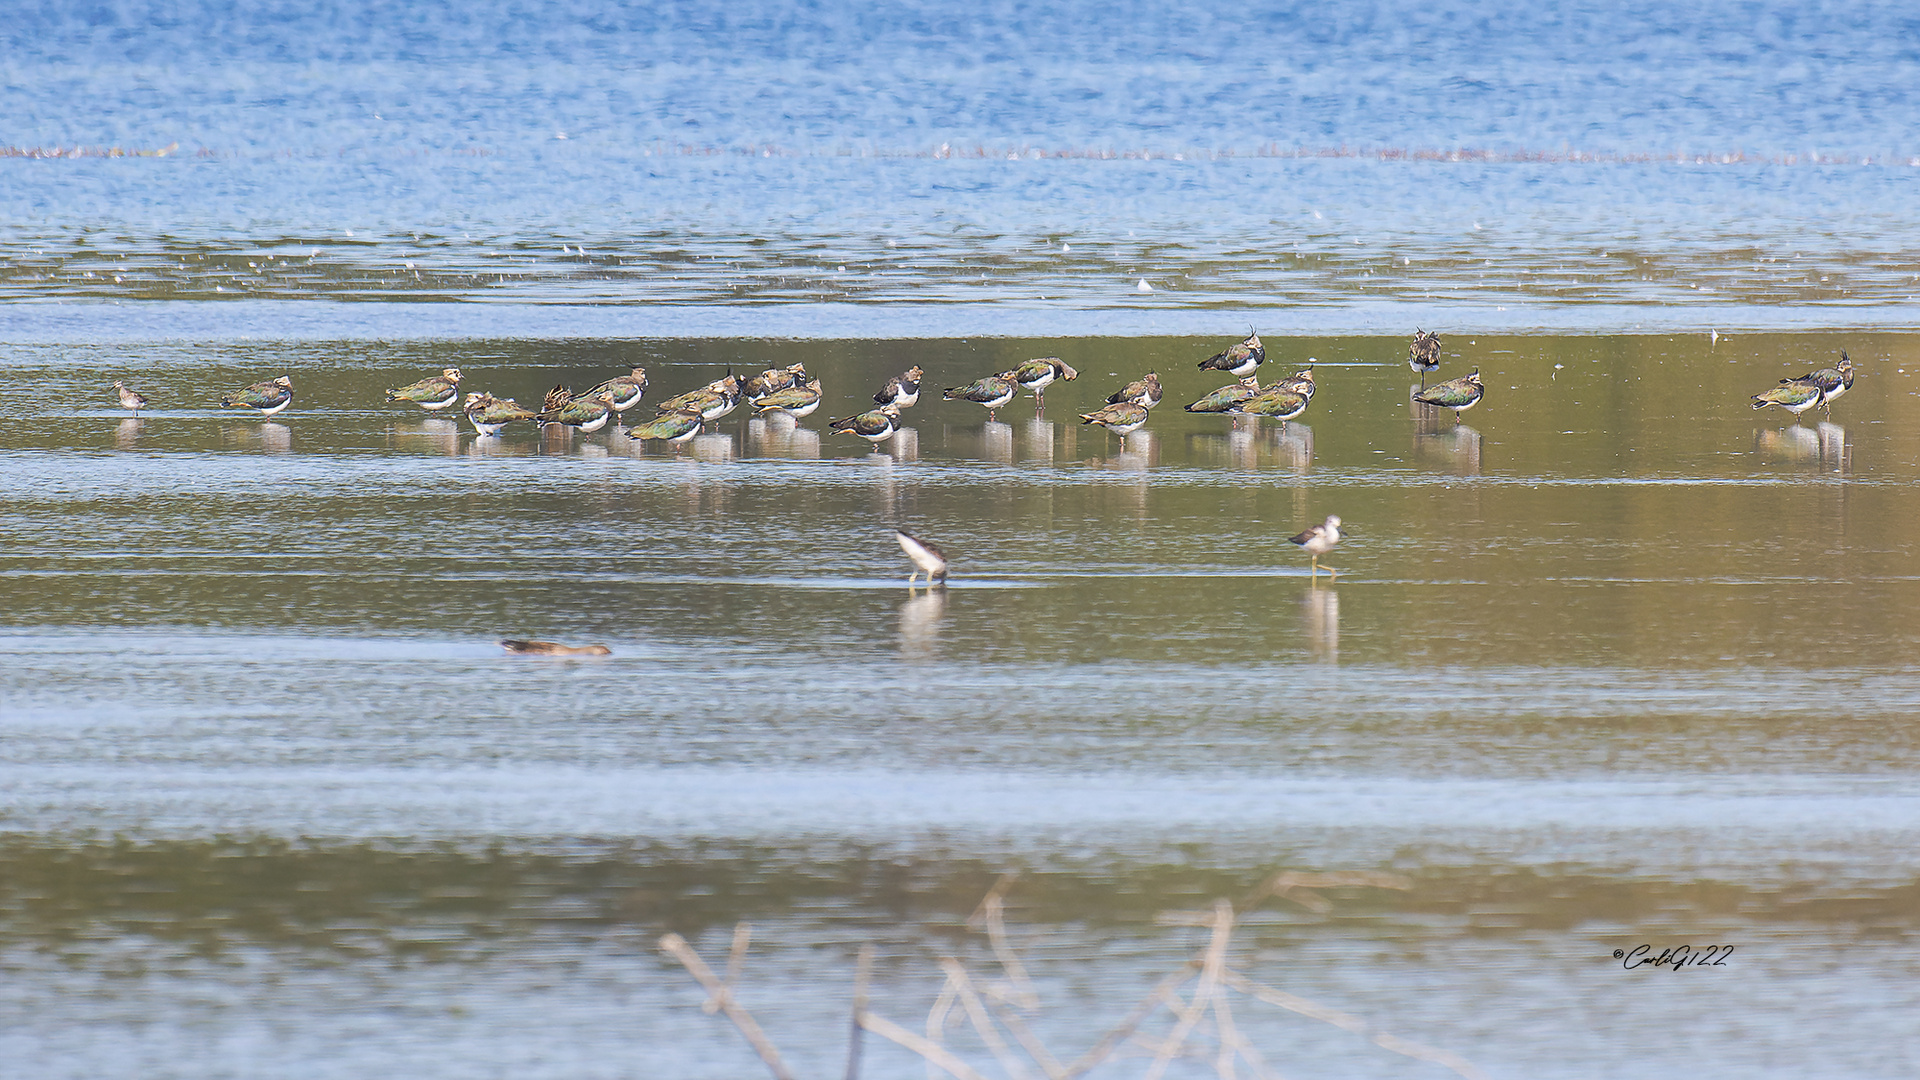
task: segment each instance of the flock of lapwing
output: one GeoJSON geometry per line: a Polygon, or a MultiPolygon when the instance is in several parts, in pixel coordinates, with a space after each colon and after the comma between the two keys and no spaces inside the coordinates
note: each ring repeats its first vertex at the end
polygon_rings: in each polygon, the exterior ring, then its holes
{"type": "MultiPolygon", "coordinates": [[[[628,438],[682,445],[745,402],[759,415],[784,414],[797,420],[815,412],[822,403],[822,384],[800,362],[743,379],[733,374],[657,403],[655,417],[625,429],[628,438]]],[[[646,370],[635,368],[576,395],[562,384],[549,391],[537,411],[484,392],[466,392],[462,409],[479,435],[493,438],[510,425],[523,422],[593,433],[640,403],[650,384],[646,370]]],[[[1257,372],[1267,356],[1257,332],[1197,364],[1200,369],[1237,378],[1185,406],[1186,412],[1273,418],[1285,422],[1301,415],[1316,394],[1313,364],[1262,387],[1257,372]]],[[[1056,381],[1075,381],[1080,373],[1057,357],[1045,356],[942,392],[944,400],[973,402],[987,408],[989,421],[1023,389],[1044,409],[1044,390],[1056,381]]],[[[1459,414],[1481,402],[1485,388],[1477,367],[1465,376],[1427,386],[1426,376],[1440,367],[1441,341],[1422,328],[1411,342],[1407,364],[1422,380],[1410,397],[1414,403],[1459,414]]],[[[829,430],[879,443],[899,432],[902,411],[918,402],[924,373],[918,365],[888,380],[873,396],[875,408],[829,422],[829,430]]],[[[1843,350],[1839,364],[1795,377],[1752,397],[1753,409],[1776,406],[1796,416],[1818,406],[1824,411],[1854,386],[1855,365],[1843,350]]],[[[1103,406],[1079,418],[1123,437],[1145,425],[1164,392],[1159,375],[1151,371],[1108,396],[1103,406]]],[[[451,368],[386,393],[386,401],[410,403],[432,412],[462,403],[460,369],[451,368]]],[[[294,396],[291,378],[283,376],[224,394],[220,407],[250,409],[271,417],[288,408],[294,396]]],[[[908,587],[924,572],[929,587],[945,584],[949,561],[936,545],[903,532],[895,532],[899,544],[915,567],[908,587]]],[[[1311,576],[1320,570],[1319,560],[1345,537],[1338,516],[1290,538],[1311,556],[1311,576]]],[[[136,413],[149,405],[148,397],[116,380],[112,385],[122,407],[136,413]]]]}

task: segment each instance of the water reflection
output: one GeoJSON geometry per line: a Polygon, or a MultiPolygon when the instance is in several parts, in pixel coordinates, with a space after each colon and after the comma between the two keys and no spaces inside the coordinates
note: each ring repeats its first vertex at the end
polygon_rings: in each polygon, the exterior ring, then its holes
{"type": "Polygon", "coordinates": [[[291,451],[291,429],[286,425],[274,422],[262,422],[256,425],[226,428],[224,433],[227,443],[244,448],[256,448],[266,453],[283,454],[291,451]]]}
{"type": "Polygon", "coordinates": [[[1052,463],[1055,459],[1054,441],[1057,425],[1037,417],[1025,426],[1022,433],[1026,459],[1052,463]]]}
{"type": "Polygon", "coordinates": [[[696,459],[709,462],[722,463],[734,460],[736,453],[735,437],[731,433],[711,432],[695,436],[689,443],[690,454],[696,459]]]}
{"type": "Polygon", "coordinates": [[[818,459],[821,452],[821,437],[818,431],[802,426],[799,420],[784,412],[776,412],[764,417],[756,417],[747,422],[744,429],[744,457],[776,457],[818,459]]]}
{"type": "Polygon", "coordinates": [[[497,435],[489,436],[481,435],[475,437],[468,443],[464,452],[468,457],[510,457],[533,456],[537,451],[537,447],[532,443],[521,441],[509,441],[497,435]]]}
{"type": "Polygon", "coordinates": [[[1159,465],[1160,444],[1154,432],[1142,428],[1119,438],[1120,452],[1112,461],[1115,466],[1127,469],[1146,469],[1159,465]]]}
{"type": "Polygon", "coordinates": [[[142,421],[136,417],[129,417],[119,421],[115,433],[115,444],[117,449],[127,451],[135,449],[142,427],[142,421]]]}
{"type": "Polygon", "coordinates": [[[1254,432],[1235,429],[1223,434],[1192,435],[1187,442],[1192,449],[1191,456],[1239,470],[1252,471],[1259,467],[1259,449],[1254,432]]]}
{"type": "Polygon", "coordinates": [[[390,424],[388,429],[390,445],[457,457],[460,453],[458,427],[454,420],[440,418],[422,419],[416,424],[390,424]]]}
{"type": "Polygon", "coordinates": [[[910,461],[919,460],[920,450],[917,428],[898,428],[893,437],[884,444],[885,454],[895,461],[910,461]]]}
{"type": "Polygon", "coordinates": [[[1339,598],[1337,589],[1329,585],[1325,587],[1314,585],[1301,598],[1303,632],[1312,658],[1325,662],[1336,662],[1338,658],[1339,638],[1339,598]]]}
{"type": "Polygon", "coordinates": [[[1761,429],[1755,432],[1754,453],[1762,458],[1802,465],[1812,465],[1817,471],[1851,474],[1852,445],[1844,426],[1825,420],[1812,429],[1799,424],[1777,429],[1761,429]]]}
{"type": "Polygon", "coordinates": [[[904,660],[922,662],[934,659],[947,601],[948,590],[943,585],[915,593],[900,606],[898,616],[899,656],[904,660]]]}
{"type": "Polygon", "coordinates": [[[1456,424],[1443,431],[1416,433],[1413,440],[1413,453],[1415,460],[1439,467],[1459,475],[1478,476],[1482,471],[1482,436],[1478,431],[1468,426],[1456,424]]]}
{"type": "Polygon", "coordinates": [[[1274,442],[1281,464],[1297,474],[1304,475],[1310,470],[1314,451],[1314,435],[1312,427],[1302,424],[1283,423],[1274,435],[1274,442]]]}
{"type": "Polygon", "coordinates": [[[1011,464],[1013,460],[1013,427],[1005,422],[991,421],[982,426],[980,438],[980,454],[983,459],[1004,464],[1011,464]]]}

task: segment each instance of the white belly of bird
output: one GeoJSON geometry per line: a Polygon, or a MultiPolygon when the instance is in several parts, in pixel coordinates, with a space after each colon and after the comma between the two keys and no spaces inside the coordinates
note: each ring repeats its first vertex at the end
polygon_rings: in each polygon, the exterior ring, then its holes
{"type": "Polygon", "coordinates": [[[910,407],[917,403],[919,392],[917,389],[910,393],[903,392],[896,397],[893,403],[902,408],[910,407]]]}
{"type": "Polygon", "coordinates": [[[274,415],[288,407],[291,402],[291,396],[274,405],[260,409],[259,411],[262,416],[269,416],[274,415]]]}
{"type": "Polygon", "coordinates": [[[701,413],[703,420],[711,421],[725,415],[733,410],[737,404],[733,402],[720,402],[706,408],[701,413]]]}
{"type": "Polygon", "coordinates": [[[820,400],[816,400],[808,404],[786,408],[782,410],[797,418],[810,415],[819,408],[820,400]]]}
{"type": "Polygon", "coordinates": [[[990,409],[996,409],[1008,403],[1014,395],[1012,391],[1008,391],[1005,395],[986,401],[980,403],[990,409]]]}
{"type": "Polygon", "coordinates": [[[1850,388],[1844,384],[1835,387],[1830,391],[1826,392],[1825,397],[1825,401],[1829,404],[1847,393],[1850,388]]]}
{"type": "Polygon", "coordinates": [[[611,412],[604,412],[596,418],[579,425],[578,429],[584,433],[592,433],[602,428],[608,421],[611,412]]]}
{"type": "Polygon", "coordinates": [[[874,444],[892,437],[897,431],[896,427],[890,426],[880,433],[872,434],[861,432],[856,433],[874,444]]]}
{"type": "Polygon", "coordinates": [[[701,426],[697,425],[679,435],[673,436],[667,440],[669,443],[677,445],[686,443],[698,435],[703,430],[701,426]]]}
{"type": "Polygon", "coordinates": [[[623,413],[641,401],[644,393],[636,393],[625,399],[612,401],[611,407],[614,411],[623,413]]]}
{"type": "Polygon", "coordinates": [[[469,416],[475,429],[482,435],[490,436],[495,435],[507,424],[503,423],[487,423],[476,418],[469,416]]]}
{"type": "Polygon", "coordinates": [[[1049,369],[1045,374],[1036,379],[1020,381],[1020,385],[1031,391],[1039,391],[1054,382],[1057,376],[1053,370],[1049,369]]]}

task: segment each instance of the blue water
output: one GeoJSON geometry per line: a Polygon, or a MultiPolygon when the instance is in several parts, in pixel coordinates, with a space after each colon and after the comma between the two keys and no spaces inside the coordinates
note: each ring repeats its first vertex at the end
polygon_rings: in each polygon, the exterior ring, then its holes
{"type": "MultiPolygon", "coordinates": [[[[958,11],[935,5],[729,5],[243,4],[204,2],[158,14],[141,4],[44,5],[10,20],[0,70],[1,153],[167,153],[167,157],[0,157],[0,298],[407,299],[695,305],[974,302],[1094,309],[1338,306],[1354,303],[1903,308],[1912,301],[1920,232],[1907,208],[1920,159],[1920,20],[1904,5],[1847,5],[1815,14],[1732,5],[1232,5],[1210,12],[1087,3],[958,11]]],[[[1630,328],[1632,317],[1606,314],[1601,328],[1630,328]]]]}

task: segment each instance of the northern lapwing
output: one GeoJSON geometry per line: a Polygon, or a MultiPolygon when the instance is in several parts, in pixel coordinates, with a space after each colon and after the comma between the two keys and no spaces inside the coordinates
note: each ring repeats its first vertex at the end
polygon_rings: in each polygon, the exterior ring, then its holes
{"type": "Polygon", "coordinates": [[[1091,413],[1081,414],[1082,424],[1097,424],[1123,437],[1144,425],[1148,418],[1148,410],[1143,406],[1130,402],[1122,402],[1108,405],[1091,413]]]}
{"type": "Polygon", "coordinates": [[[658,412],[665,413],[696,409],[706,421],[717,420],[736,409],[741,398],[740,383],[734,375],[730,374],[699,389],[682,394],[660,403],[658,412]]]}
{"type": "Polygon", "coordinates": [[[1284,422],[1299,416],[1308,407],[1309,397],[1286,389],[1276,384],[1240,403],[1229,411],[1234,414],[1270,417],[1284,422]]]}
{"type": "Polygon", "coordinates": [[[262,416],[275,415],[288,407],[292,398],[292,385],[289,377],[283,376],[269,382],[257,383],[239,390],[230,392],[221,398],[220,407],[244,407],[256,409],[262,416]]]}
{"type": "Polygon", "coordinates": [[[1218,370],[1241,378],[1253,374],[1264,360],[1264,348],[1256,332],[1240,343],[1198,363],[1200,370],[1218,370]]]}
{"type": "Polygon", "coordinates": [[[1423,388],[1412,395],[1412,400],[1426,405],[1453,409],[1457,421],[1460,413],[1474,406],[1481,400],[1484,390],[1477,366],[1469,375],[1423,388]]]}
{"type": "Polygon", "coordinates": [[[1408,362],[1411,369],[1420,375],[1424,389],[1426,374],[1438,368],[1440,361],[1440,340],[1436,335],[1418,328],[1410,347],[1408,362]]]}
{"type": "Polygon", "coordinates": [[[462,378],[462,372],[457,368],[446,368],[440,375],[428,377],[398,389],[391,389],[386,392],[386,401],[390,403],[398,401],[411,402],[428,411],[443,409],[455,403],[459,398],[458,386],[462,378]]]}
{"type": "Polygon", "coordinates": [[[832,421],[828,427],[835,432],[855,434],[876,444],[893,436],[898,429],[899,409],[891,404],[853,416],[832,421]]]}
{"type": "Polygon", "coordinates": [[[478,433],[484,436],[494,436],[508,424],[535,419],[535,413],[520,406],[512,399],[498,399],[486,392],[470,392],[466,398],[464,412],[478,433]]]}
{"type": "Polygon", "coordinates": [[[648,376],[645,368],[635,367],[629,375],[617,376],[594,387],[583,396],[590,397],[598,393],[607,392],[610,407],[617,413],[623,413],[640,402],[649,384],[648,376]]]}
{"type": "Polygon", "coordinates": [[[701,432],[704,421],[699,411],[688,410],[663,413],[648,421],[635,426],[627,431],[628,438],[639,441],[665,441],[676,446],[683,445],[701,432]]]}
{"type": "Polygon", "coordinates": [[[1163,398],[1163,389],[1156,372],[1149,372],[1140,379],[1130,383],[1107,398],[1107,403],[1112,404],[1131,402],[1149,410],[1161,402],[1163,398]]]}
{"type": "Polygon", "coordinates": [[[874,401],[880,406],[893,405],[902,409],[912,406],[917,402],[924,373],[922,369],[917,365],[902,374],[889,379],[874,396],[874,401]]]}
{"type": "Polygon", "coordinates": [[[1257,376],[1249,374],[1237,383],[1219,388],[1200,399],[1185,406],[1185,411],[1196,413],[1231,413],[1241,403],[1260,393],[1262,388],[1258,385],[1257,376]]]}
{"type": "Polygon", "coordinates": [[[791,387],[776,391],[759,399],[754,406],[759,414],[764,415],[771,412],[784,412],[797,418],[806,417],[818,409],[822,396],[822,381],[816,377],[803,386],[791,387]]]}
{"type": "Polygon", "coordinates": [[[602,390],[587,396],[572,398],[555,407],[542,410],[534,419],[541,426],[556,424],[577,430],[584,434],[595,432],[605,425],[612,414],[610,402],[610,392],[602,390]]]}
{"type": "Polygon", "coordinates": [[[1010,378],[1019,386],[1032,392],[1038,404],[1044,408],[1044,389],[1056,381],[1074,381],[1078,375],[1078,371],[1055,356],[1029,360],[1001,376],[1010,378]]]}
{"type": "Polygon", "coordinates": [[[1759,410],[1771,405],[1779,407],[1793,414],[1797,420],[1801,414],[1824,403],[1826,395],[1818,385],[1811,382],[1787,381],[1761,394],[1752,395],[1753,409],[1759,410]]]}
{"type": "Polygon", "coordinates": [[[137,414],[139,410],[148,406],[148,399],[142,394],[125,386],[122,381],[117,380],[111,385],[117,394],[121,407],[137,414]]]}
{"type": "Polygon", "coordinates": [[[1309,366],[1271,384],[1269,388],[1287,391],[1311,400],[1317,388],[1311,360],[1309,366]]]}
{"type": "MultiPolygon", "coordinates": [[[[1344,538],[1341,528],[1341,519],[1337,516],[1329,515],[1324,523],[1310,528],[1290,538],[1291,542],[1304,548],[1311,555],[1311,566],[1310,577],[1317,576],[1319,555],[1327,553],[1344,538]]],[[[1337,580],[1337,569],[1329,567],[1330,574],[1337,580]]]]}
{"type": "Polygon", "coordinates": [[[748,403],[755,404],[773,393],[803,385],[808,377],[803,363],[796,363],[783,368],[768,369],[748,379],[741,388],[748,403]]]}
{"type": "Polygon", "coordinates": [[[948,559],[939,547],[896,528],[895,533],[898,544],[917,569],[909,576],[908,585],[912,587],[919,573],[926,572],[929,589],[936,584],[944,588],[947,575],[948,559]]]}
{"type": "Polygon", "coordinates": [[[998,408],[1008,403],[1017,392],[1016,384],[1002,374],[996,374],[976,381],[966,386],[946,389],[943,393],[944,399],[970,401],[986,407],[989,413],[989,422],[993,421],[998,408]]]}
{"type": "Polygon", "coordinates": [[[1824,413],[1830,415],[1830,404],[1852,389],[1855,373],[1855,366],[1843,349],[1840,362],[1834,366],[1813,371],[1796,378],[1780,380],[1782,385],[1795,384],[1812,384],[1822,391],[1821,407],[1824,413]]]}

